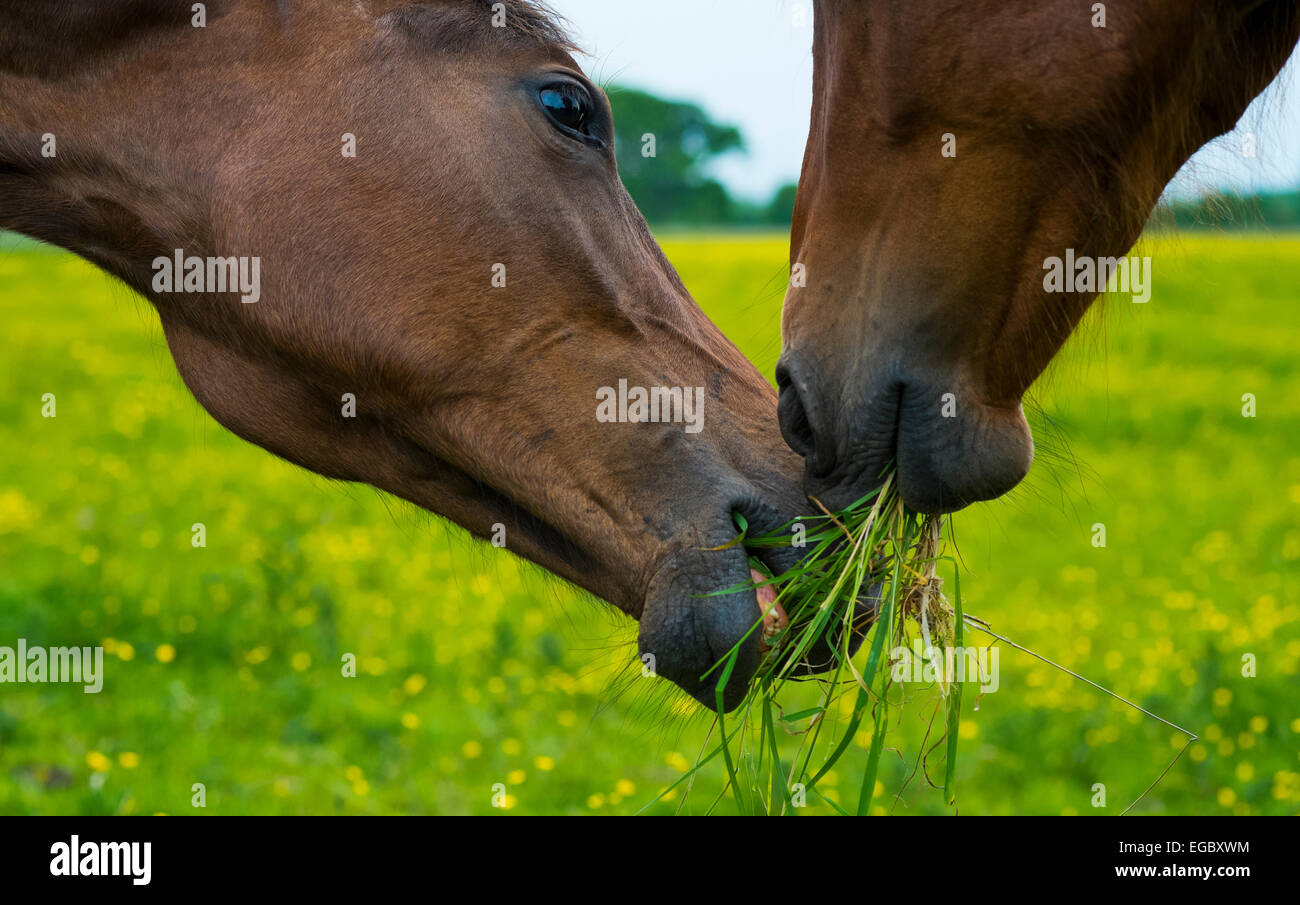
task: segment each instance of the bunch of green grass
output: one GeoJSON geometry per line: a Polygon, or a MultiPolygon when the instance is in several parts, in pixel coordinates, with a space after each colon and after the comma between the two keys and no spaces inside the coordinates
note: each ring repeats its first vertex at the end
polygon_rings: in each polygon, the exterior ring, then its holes
{"type": "MultiPolygon", "coordinates": [[[[962,614],[959,582],[950,605],[936,573],[941,557],[942,520],[908,511],[895,491],[891,475],[879,489],[841,511],[802,521],[807,551],[795,568],[749,587],[773,586],[788,618],[788,627],[764,637],[764,654],[744,701],[731,717],[722,712],[723,691],[731,679],[744,638],[709,672],[718,671],[716,744],[659,797],[684,785],[683,802],[699,770],[720,757],[725,767],[728,787],[742,814],[792,814],[797,792],[820,798],[840,813],[867,814],[872,804],[878,768],[889,723],[887,642],[904,643],[914,627],[926,645],[962,644],[962,614]],[[856,804],[835,802],[817,787],[849,748],[859,731],[870,732],[869,753],[856,804]],[[822,692],[817,706],[786,714],[778,700],[821,638],[830,647],[832,660],[818,677],[822,692]],[[856,602],[873,588],[880,587],[880,606],[870,633],[855,657],[863,662],[861,669],[850,655],[856,602]],[[777,729],[803,738],[793,759],[781,760],[777,729]],[[848,722],[837,719],[844,695],[855,696],[848,722]]],[[[953,780],[960,713],[960,683],[940,687],[947,698],[947,758],[943,790],[947,804],[955,801],[953,780]]],[[[796,522],[765,536],[748,536],[748,526],[738,516],[742,542],[749,550],[791,545],[796,522]]],[[[762,574],[769,574],[756,557],[750,564],[762,574]]],[[[749,632],[764,632],[761,619],[749,632]]]]}

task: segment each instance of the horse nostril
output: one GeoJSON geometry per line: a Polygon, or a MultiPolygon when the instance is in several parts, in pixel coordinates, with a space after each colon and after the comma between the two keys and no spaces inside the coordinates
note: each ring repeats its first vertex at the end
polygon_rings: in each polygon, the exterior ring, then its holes
{"type": "Polygon", "coordinates": [[[785,440],[792,450],[806,458],[815,451],[815,439],[810,421],[798,390],[794,384],[787,367],[783,363],[777,365],[776,374],[779,393],[778,418],[780,429],[785,440]]]}

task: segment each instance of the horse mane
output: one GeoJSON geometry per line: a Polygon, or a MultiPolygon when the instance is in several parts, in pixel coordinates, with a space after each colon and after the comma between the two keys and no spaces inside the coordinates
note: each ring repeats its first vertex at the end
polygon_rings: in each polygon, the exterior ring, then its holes
{"type": "MultiPolygon", "coordinates": [[[[1233,130],[1253,99],[1277,85],[1275,79],[1300,41],[1300,4],[1292,0],[1257,0],[1244,9],[1224,0],[1196,6],[1197,26],[1189,43],[1163,65],[1174,81],[1199,101],[1168,106],[1170,81],[1141,86],[1131,99],[1149,120],[1161,111],[1172,114],[1162,125],[1167,138],[1164,164],[1170,179],[1198,149],[1233,130]],[[1224,80],[1223,73],[1240,72],[1242,77],[1224,80]]],[[[1132,174],[1119,155],[1119,146],[1094,128],[1080,131],[1055,157],[1044,157],[1044,164],[1090,182],[1090,197],[1108,200],[1092,208],[1090,228],[1100,234],[1116,230],[1137,236],[1146,225],[1167,226],[1158,203],[1166,182],[1149,186],[1125,181],[1132,174]],[[1105,160],[1112,166],[1097,168],[1097,160],[1105,160]]],[[[1116,119],[1123,119],[1124,111],[1115,111],[1116,119]]]]}

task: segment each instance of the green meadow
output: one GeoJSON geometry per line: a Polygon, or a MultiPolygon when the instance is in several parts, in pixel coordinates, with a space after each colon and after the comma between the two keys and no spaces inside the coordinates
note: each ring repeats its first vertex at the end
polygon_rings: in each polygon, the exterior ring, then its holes
{"type": "MultiPolygon", "coordinates": [[[[717,760],[700,771],[690,793],[655,798],[695,762],[714,720],[661,680],[641,678],[632,622],[513,558],[372,489],[322,480],[232,436],[203,412],[180,383],[149,305],[78,258],[24,242],[0,250],[0,644],[103,646],[104,690],[87,695],[79,685],[0,684],[0,814],[270,814],[735,812],[717,760]],[[191,545],[194,524],[205,526],[206,547],[191,545]],[[56,417],[43,417],[44,395],[54,394],[56,417]]],[[[1300,237],[1188,234],[1145,242],[1137,253],[1153,256],[1154,290],[1146,305],[1115,295],[1101,302],[1032,394],[1039,456],[1027,482],[1006,498],[958,513],[954,522],[965,607],[1003,635],[1200,736],[1135,813],[1295,814],[1300,806],[1300,237]]],[[[1031,656],[1001,644],[999,689],[986,695],[966,686],[953,810],[929,783],[943,779],[942,716],[938,691],[912,686],[895,703],[873,813],[1118,814],[1151,784],[1183,745],[1182,735],[1031,656]]],[[[665,236],[664,249],[701,305],[770,379],[779,349],[778,324],[786,270],[784,236],[665,236]]],[[[817,788],[852,808],[867,760],[866,733],[817,788]]],[[[834,812],[814,794],[805,813],[834,812]]]]}

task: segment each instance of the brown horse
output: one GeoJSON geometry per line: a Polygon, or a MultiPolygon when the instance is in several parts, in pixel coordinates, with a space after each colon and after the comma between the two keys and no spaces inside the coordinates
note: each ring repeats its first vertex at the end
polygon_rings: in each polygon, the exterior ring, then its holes
{"type": "Polygon", "coordinates": [[[237,435],[324,476],[374,485],[450,519],[604,598],[640,621],[640,646],[656,670],[711,707],[717,675],[700,677],[738,641],[743,652],[725,701],[737,704],[758,659],[758,604],[752,591],[704,597],[749,580],[745,549],[735,545],[734,512],[759,528],[774,527],[808,506],[798,487],[801,462],[780,442],[773,389],[701,313],[658,248],[616,174],[608,101],[578,68],[555,21],[534,3],[212,0],[199,13],[188,0],[6,0],[0,4],[0,225],[74,251],[122,280],[155,306],[180,374],[201,405],[237,435]],[[669,399],[662,418],[598,418],[603,391],[624,381],[669,399]]]}
{"type": "Polygon", "coordinates": [[[1104,282],[1046,281],[1048,261],[1077,261],[1095,269],[1133,246],[1166,183],[1201,145],[1232,128],[1244,110],[1280,70],[1300,36],[1300,5],[1293,0],[1122,0],[1098,4],[1054,0],[816,0],[813,102],[810,133],[795,205],[790,257],[793,274],[783,313],[784,350],[778,371],[782,433],[805,461],[805,490],[830,505],[844,505],[879,483],[882,470],[894,461],[903,498],[917,510],[939,513],[998,496],[1018,483],[1030,467],[1034,445],[1021,408],[1022,396],[1071,333],[1104,282]]]}

